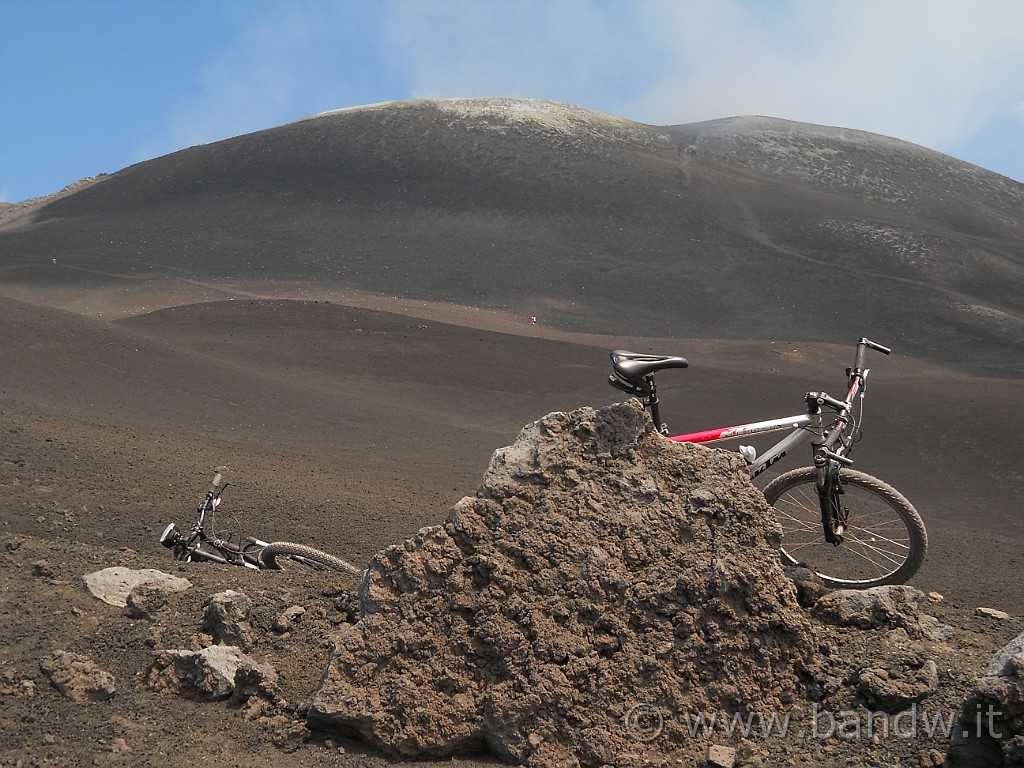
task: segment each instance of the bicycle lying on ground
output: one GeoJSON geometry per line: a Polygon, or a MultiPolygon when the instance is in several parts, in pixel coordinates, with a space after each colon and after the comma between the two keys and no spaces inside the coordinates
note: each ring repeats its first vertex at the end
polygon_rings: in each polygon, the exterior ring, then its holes
{"type": "Polygon", "coordinates": [[[215,513],[221,502],[221,495],[229,484],[223,482],[222,474],[216,473],[204,499],[197,508],[197,518],[188,535],[183,534],[174,523],[170,523],[161,534],[160,541],[165,547],[173,550],[175,559],[183,562],[206,561],[239,566],[260,570],[268,569],[279,570],[283,568],[282,561],[290,565],[296,565],[318,570],[327,570],[359,574],[360,570],[348,562],[308,546],[286,542],[265,542],[253,537],[249,537],[236,543],[207,532],[207,524],[213,528],[215,513]]]}
{"type": "Polygon", "coordinates": [[[822,392],[805,393],[806,413],[789,417],[672,436],[661,420],[654,374],[664,369],[689,367],[685,357],[639,354],[621,350],[612,351],[613,371],[608,383],[640,399],[649,412],[656,427],[669,440],[687,443],[705,443],[789,428],[790,434],[759,455],[750,445],[739,448],[754,479],[798,446],[811,442],[813,466],[788,471],[772,480],[763,491],[768,503],[773,507],[783,530],[782,560],[785,564],[808,566],[828,587],[859,588],[904,583],[918,571],[927,550],[927,534],[922,518],[906,498],[889,485],[868,474],[851,469],[850,451],[860,439],[866,380],[870,369],[863,367],[866,348],[888,355],[892,350],[862,337],[857,343],[854,367],[847,369],[848,389],[842,401],[822,392]],[[835,414],[834,418],[823,417],[823,408],[835,414]]]}

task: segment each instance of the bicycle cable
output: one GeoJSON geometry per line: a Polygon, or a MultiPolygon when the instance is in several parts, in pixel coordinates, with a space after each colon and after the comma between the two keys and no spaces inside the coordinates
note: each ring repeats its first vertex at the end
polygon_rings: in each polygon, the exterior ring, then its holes
{"type": "Polygon", "coordinates": [[[859,403],[856,404],[856,415],[851,408],[851,414],[849,436],[843,440],[848,453],[854,444],[862,440],[863,436],[861,425],[863,421],[864,409],[864,394],[862,391],[859,396],[859,403]]]}
{"type": "Polygon", "coordinates": [[[863,435],[861,424],[863,423],[865,406],[865,392],[862,391],[859,396],[857,415],[853,423],[854,428],[853,433],[855,436],[854,442],[858,442],[862,439],[863,435]]]}
{"type": "MultiPolygon", "coordinates": [[[[212,538],[224,542],[233,543],[233,538],[234,534],[230,528],[219,530],[217,516],[217,510],[219,503],[212,505],[207,515],[208,524],[206,528],[212,538]]],[[[237,527],[238,524],[234,516],[229,514],[227,525],[237,527]]],[[[242,535],[239,533],[239,540],[242,535]]]]}

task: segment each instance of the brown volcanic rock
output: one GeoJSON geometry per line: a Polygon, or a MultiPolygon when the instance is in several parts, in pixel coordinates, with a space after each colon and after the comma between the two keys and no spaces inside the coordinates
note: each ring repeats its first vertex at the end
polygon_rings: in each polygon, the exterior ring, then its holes
{"type": "Polygon", "coordinates": [[[74,653],[61,650],[40,661],[40,669],[65,699],[78,703],[89,701],[106,701],[116,694],[116,682],[113,675],[102,669],[90,658],[74,653]]]}
{"type": "Polygon", "coordinates": [[[1024,632],[994,655],[984,676],[974,681],[961,705],[958,720],[952,731],[952,735],[945,765],[951,768],[1019,768],[1024,765],[1024,649],[1024,632]]]}
{"type": "Polygon", "coordinates": [[[795,693],[811,643],[809,625],[777,560],[780,529],[734,454],[662,440],[637,404],[552,414],[524,428],[512,446],[496,451],[478,492],[455,505],[444,524],[423,529],[406,543],[385,549],[372,560],[361,588],[364,617],[340,635],[309,715],[312,724],[349,730],[390,752],[409,757],[441,756],[479,745],[506,761],[531,765],[625,765],[659,757],[685,741],[682,712],[727,712],[780,706],[795,693]]]}

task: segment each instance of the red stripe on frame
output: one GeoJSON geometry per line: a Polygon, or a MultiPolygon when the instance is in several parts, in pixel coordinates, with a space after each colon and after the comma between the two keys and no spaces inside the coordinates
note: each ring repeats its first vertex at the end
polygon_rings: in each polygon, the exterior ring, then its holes
{"type": "Polygon", "coordinates": [[[711,441],[727,437],[735,428],[732,427],[728,428],[722,428],[668,437],[667,439],[671,441],[687,443],[698,443],[711,441]]]}

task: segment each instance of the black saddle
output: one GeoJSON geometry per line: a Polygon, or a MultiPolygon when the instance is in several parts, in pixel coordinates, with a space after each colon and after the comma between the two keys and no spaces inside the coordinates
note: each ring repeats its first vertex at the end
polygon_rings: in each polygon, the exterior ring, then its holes
{"type": "Polygon", "coordinates": [[[613,364],[613,375],[609,377],[609,384],[623,391],[638,397],[650,397],[651,387],[648,377],[660,370],[671,368],[688,368],[688,362],[685,358],[676,356],[651,355],[630,352],[625,350],[615,350],[610,353],[613,364]]]}

